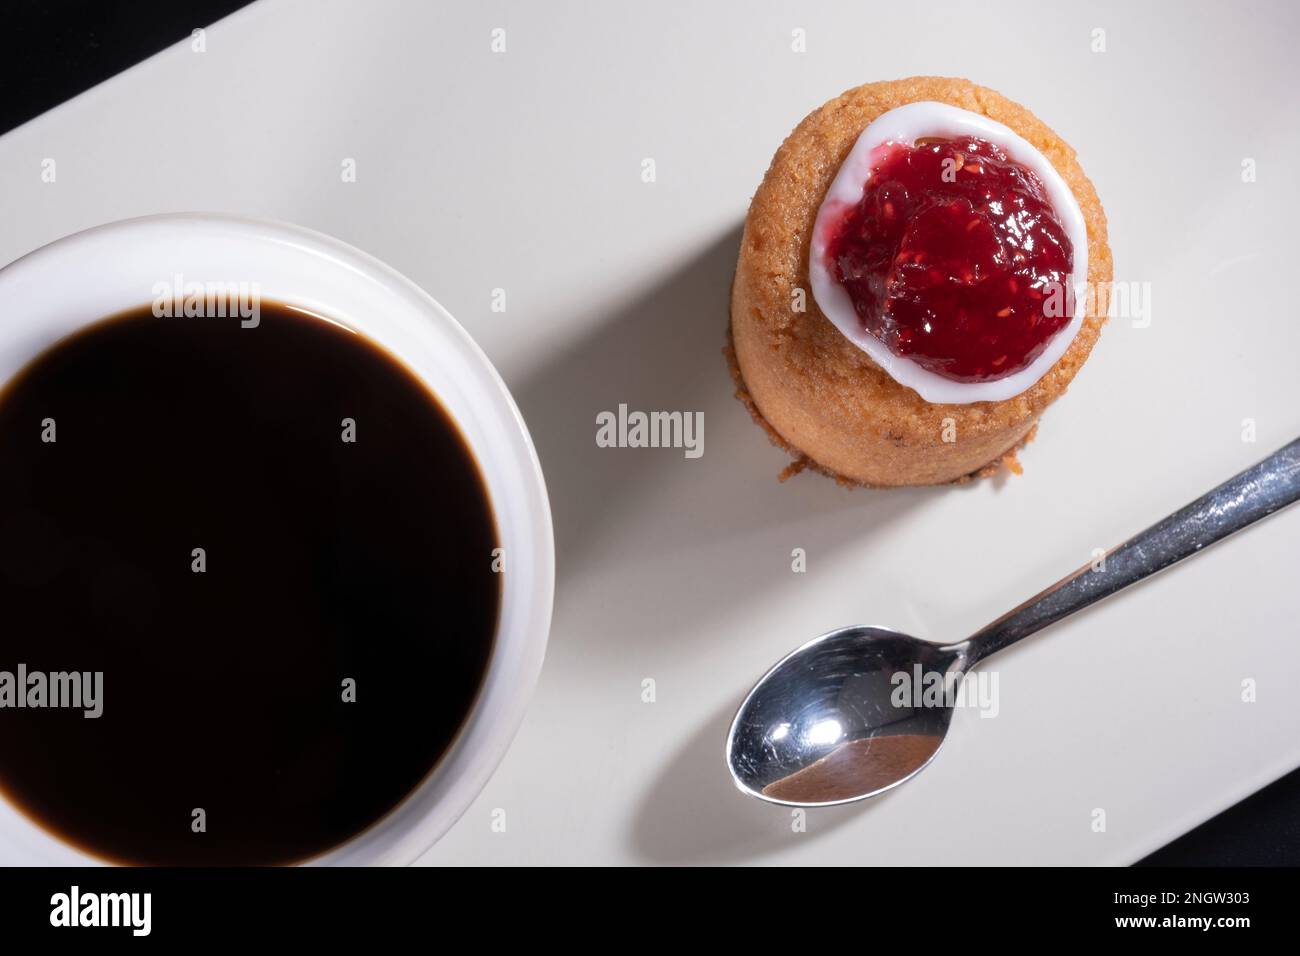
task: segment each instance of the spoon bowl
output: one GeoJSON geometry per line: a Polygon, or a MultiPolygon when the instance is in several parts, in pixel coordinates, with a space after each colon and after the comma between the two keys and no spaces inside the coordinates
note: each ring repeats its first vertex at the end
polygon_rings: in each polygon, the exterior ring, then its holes
{"type": "Polygon", "coordinates": [[[758,681],[738,710],[728,738],[727,765],[738,788],[762,800],[791,806],[827,806],[863,799],[892,788],[919,772],[937,753],[952,718],[951,694],[943,695],[937,706],[927,706],[919,695],[929,674],[931,684],[955,686],[965,669],[965,645],[938,645],[883,627],[854,626],[837,629],[812,640],[781,660],[758,681]]]}

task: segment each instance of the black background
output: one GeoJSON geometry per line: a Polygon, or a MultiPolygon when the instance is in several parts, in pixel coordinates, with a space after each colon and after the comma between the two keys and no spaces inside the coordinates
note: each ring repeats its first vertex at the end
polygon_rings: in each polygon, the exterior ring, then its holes
{"type": "MultiPolygon", "coordinates": [[[[10,130],[173,43],[187,39],[194,28],[204,27],[247,4],[239,0],[16,0],[7,0],[0,12],[0,133],[10,130]]],[[[1300,865],[1300,773],[1299,769],[1146,858],[1137,865],[1199,866],[1300,865]]]]}

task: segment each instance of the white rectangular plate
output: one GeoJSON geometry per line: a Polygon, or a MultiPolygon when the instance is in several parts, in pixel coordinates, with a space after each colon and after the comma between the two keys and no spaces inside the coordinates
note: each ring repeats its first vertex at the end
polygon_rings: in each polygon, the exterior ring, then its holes
{"type": "Polygon", "coordinates": [[[551,651],[532,710],[510,753],[480,800],[425,860],[430,863],[1130,863],[1300,763],[1300,716],[1287,696],[1300,682],[1300,591],[1295,584],[1300,514],[1286,514],[997,658],[1000,714],[959,713],[946,749],[921,778],[870,804],[810,814],[801,832],[788,811],[741,798],[723,772],[723,736],[732,711],[754,678],[795,644],[840,624],[874,623],[953,640],[1300,433],[1300,326],[1288,289],[1296,273],[1300,129],[1294,121],[1296,7],[1280,2],[1243,10],[1212,2],[1108,6],[944,3],[360,3],[265,0],[208,30],[203,53],[183,43],[0,139],[0,263],[93,223],[161,211],[209,209],[285,219],[337,235],[405,271],[452,311],[500,367],[533,430],[554,499],[560,572],[551,651]],[[1018,477],[954,489],[853,492],[812,474],[777,484],[783,461],[735,401],[721,354],[728,290],[744,210],[777,145],[804,114],[851,85],[923,73],[966,76],[1030,107],[1076,148],[1108,211],[1118,281],[1151,284],[1150,322],[1114,319],[1075,385],[1048,413],[1018,477]],[[691,461],[677,449],[598,449],[594,417],[619,406],[705,412],[705,455],[691,461]],[[806,549],[807,573],[791,572],[792,549],[806,549]],[[56,181],[42,181],[43,160],[55,159],[56,181]],[[1245,680],[1257,684],[1257,702],[1242,702],[1245,680]]]}

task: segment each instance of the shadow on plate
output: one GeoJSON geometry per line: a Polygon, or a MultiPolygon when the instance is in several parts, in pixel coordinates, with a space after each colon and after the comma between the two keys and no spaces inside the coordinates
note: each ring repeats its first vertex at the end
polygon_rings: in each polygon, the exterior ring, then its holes
{"type": "Polygon", "coordinates": [[[649,864],[689,864],[759,862],[763,856],[793,845],[822,839],[872,807],[892,797],[891,793],[853,804],[804,810],[805,832],[794,831],[794,808],[765,803],[737,790],[724,764],[725,737],[735,708],[717,712],[672,758],[667,767],[656,776],[653,786],[634,813],[630,840],[632,852],[649,864]]]}
{"type": "Polygon", "coordinates": [[[807,473],[782,484],[776,479],[789,457],[773,447],[736,398],[724,356],[729,292],[742,229],[738,223],[650,289],[592,319],[594,331],[535,369],[513,389],[534,439],[546,475],[555,523],[560,589],[580,571],[633,562],[669,595],[679,586],[698,586],[706,572],[720,607],[763,585],[741,574],[719,573],[719,555],[743,547],[763,547],[788,571],[791,547],[802,546],[821,560],[841,544],[875,533],[911,508],[944,492],[945,488],[896,489],[885,492],[843,488],[819,474],[807,473]],[[704,454],[691,460],[680,448],[601,448],[596,445],[597,414],[617,411],[621,403],[630,410],[700,412],[704,415],[704,454]]]}

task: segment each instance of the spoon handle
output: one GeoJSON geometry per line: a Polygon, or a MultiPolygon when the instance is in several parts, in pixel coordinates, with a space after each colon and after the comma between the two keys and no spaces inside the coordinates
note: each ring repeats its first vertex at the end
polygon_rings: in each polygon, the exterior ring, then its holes
{"type": "Polygon", "coordinates": [[[975,633],[967,642],[967,667],[1047,626],[1185,558],[1300,499],[1300,438],[1255,464],[1173,514],[1107,552],[1105,558],[1082,567],[975,633]]]}

